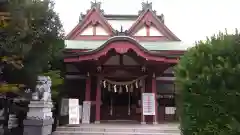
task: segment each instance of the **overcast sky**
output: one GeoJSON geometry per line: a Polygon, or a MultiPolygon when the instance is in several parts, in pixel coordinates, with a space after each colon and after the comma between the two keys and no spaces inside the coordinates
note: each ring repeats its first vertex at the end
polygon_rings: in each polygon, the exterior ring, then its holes
{"type": "MultiPolygon", "coordinates": [[[[179,37],[183,41],[187,43],[193,43],[199,40],[205,39],[206,36],[210,36],[219,31],[225,31],[225,27],[229,33],[233,32],[236,28],[240,28],[240,13],[239,8],[240,4],[240,0],[148,0],[153,3],[153,9],[156,10],[159,15],[162,13],[165,15],[165,23],[169,29],[179,37]]],[[[79,16],[81,12],[86,13],[86,10],[90,8],[90,0],[55,0],[55,9],[59,14],[64,27],[66,33],[70,32],[73,27],[75,27],[78,22],[79,16]]],[[[106,14],[137,14],[141,7],[141,3],[144,0],[97,0],[102,2],[102,7],[106,14]]]]}

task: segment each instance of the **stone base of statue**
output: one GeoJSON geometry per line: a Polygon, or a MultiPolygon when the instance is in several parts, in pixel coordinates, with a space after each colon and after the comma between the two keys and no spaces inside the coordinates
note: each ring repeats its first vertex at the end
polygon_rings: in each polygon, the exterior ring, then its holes
{"type": "Polygon", "coordinates": [[[52,114],[51,110],[53,106],[52,102],[48,101],[31,101],[29,105],[29,111],[27,114],[27,119],[23,121],[24,127],[24,134],[22,135],[50,135],[52,132],[52,125],[54,121],[53,122],[52,114]]]}

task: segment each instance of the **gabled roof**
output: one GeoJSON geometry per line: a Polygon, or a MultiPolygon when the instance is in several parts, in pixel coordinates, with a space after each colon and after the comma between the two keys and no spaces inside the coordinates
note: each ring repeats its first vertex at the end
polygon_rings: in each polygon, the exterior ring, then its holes
{"type": "Polygon", "coordinates": [[[114,35],[114,30],[111,26],[107,21],[103,14],[102,15],[102,10],[100,8],[101,3],[97,2],[92,2],[91,8],[84,17],[82,21],[80,22],[79,23],[66,37],[66,39],[73,39],[86,28],[90,25],[94,25],[99,24],[107,31],[109,35],[114,35]]]}
{"type": "Polygon", "coordinates": [[[69,54],[66,54],[69,52],[65,51],[65,57],[64,61],[66,62],[81,61],[97,59],[102,56],[104,55],[105,56],[107,52],[108,52],[113,49],[118,53],[123,54],[129,51],[130,50],[132,50],[137,53],[137,55],[142,57],[148,60],[158,61],[170,63],[177,63],[178,60],[176,58],[180,57],[176,55],[172,57],[166,54],[167,53],[162,53],[146,50],[142,45],[141,47],[140,43],[133,38],[126,36],[119,36],[115,37],[112,37],[101,46],[94,50],[89,51],[85,52],[77,52],[69,54]]]}
{"type": "Polygon", "coordinates": [[[157,15],[156,15],[155,11],[152,10],[152,3],[142,3],[143,8],[141,12],[140,10],[140,15],[136,21],[130,28],[128,31],[128,34],[131,35],[135,34],[139,29],[145,25],[152,25],[156,27],[162,34],[170,40],[175,41],[180,41],[180,40],[175,34],[170,31],[164,23],[163,16],[162,14],[162,19],[161,21],[157,15]]]}

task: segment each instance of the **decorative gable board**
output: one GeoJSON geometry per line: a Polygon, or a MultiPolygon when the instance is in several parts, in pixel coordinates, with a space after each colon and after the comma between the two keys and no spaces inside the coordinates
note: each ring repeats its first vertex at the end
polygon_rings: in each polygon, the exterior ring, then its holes
{"type": "Polygon", "coordinates": [[[94,26],[90,25],[88,27],[83,30],[80,34],[81,35],[93,35],[93,27],[94,26]]]}
{"type": "Polygon", "coordinates": [[[134,35],[135,36],[147,36],[146,30],[147,32],[147,27],[145,26],[141,27],[134,35]]]}
{"type": "Polygon", "coordinates": [[[96,35],[109,35],[107,32],[102,26],[98,25],[97,27],[96,25],[96,35]]]}
{"type": "Polygon", "coordinates": [[[100,25],[97,25],[95,26],[90,25],[84,29],[79,35],[85,36],[86,35],[109,35],[105,29],[100,25]]]}
{"type": "Polygon", "coordinates": [[[156,27],[152,26],[150,26],[149,31],[149,36],[164,36],[156,27]]]}
{"type": "Polygon", "coordinates": [[[86,15],[82,21],[66,36],[66,39],[71,40],[77,39],[79,36],[84,35],[113,35],[114,33],[114,31],[110,24],[108,23],[106,19],[102,14],[100,10],[95,8],[92,8],[86,15]]]}
{"type": "Polygon", "coordinates": [[[164,36],[155,26],[151,26],[149,27],[144,25],[143,27],[142,27],[137,31],[136,32],[134,35],[135,36],[164,36]]]}
{"type": "Polygon", "coordinates": [[[145,29],[146,27],[150,27],[149,35],[150,36],[155,36],[160,35],[165,37],[169,40],[174,41],[180,41],[180,39],[173,34],[165,25],[164,23],[160,21],[156,15],[152,10],[148,9],[149,10],[144,11],[139,17],[136,21],[130,28],[128,31],[128,34],[131,35],[136,36],[140,36],[147,35],[147,34],[146,30],[144,35],[143,33],[144,33],[142,29],[145,29]],[[151,31],[152,33],[151,35],[150,33],[151,31]]]}

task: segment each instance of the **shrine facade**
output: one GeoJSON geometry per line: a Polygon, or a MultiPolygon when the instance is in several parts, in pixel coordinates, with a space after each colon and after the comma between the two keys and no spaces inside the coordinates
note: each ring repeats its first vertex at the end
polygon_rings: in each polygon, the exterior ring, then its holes
{"type": "Polygon", "coordinates": [[[68,97],[79,99],[79,104],[83,105],[82,123],[101,123],[115,121],[126,121],[138,123],[149,123],[172,122],[177,121],[175,99],[175,90],[173,68],[178,62],[179,57],[184,53],[187,48],[182,44],[181,40],[168,29],[164,21],[164,15],[158,15],[152,8],[152,3],[142,3],[142,9],[135,15],[119,15],[105,14],[100,2],[92,2],[91,7],[86,14],[81,14],[79,18],[79,22],[75,28],[66,36],[65,44],[66,44],[64,60],[66,73],[65,80],[65,87],[68,97]]]}

